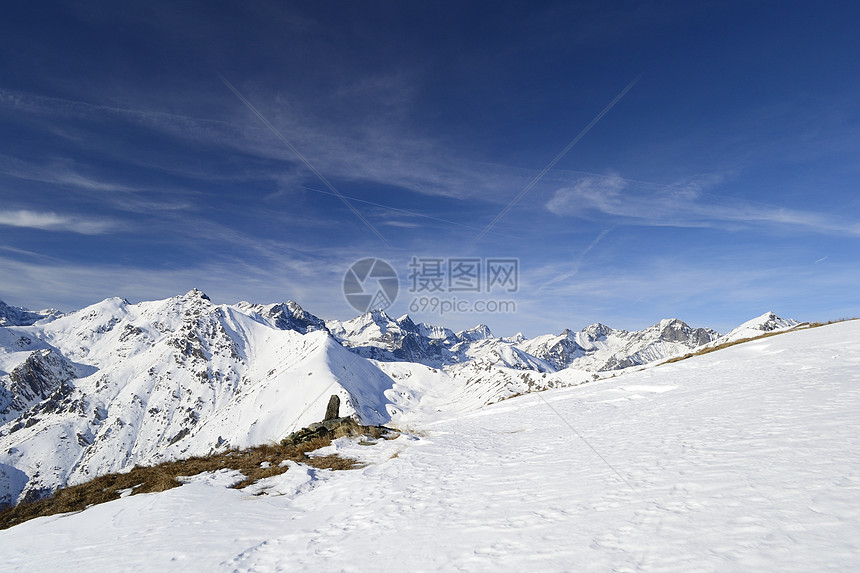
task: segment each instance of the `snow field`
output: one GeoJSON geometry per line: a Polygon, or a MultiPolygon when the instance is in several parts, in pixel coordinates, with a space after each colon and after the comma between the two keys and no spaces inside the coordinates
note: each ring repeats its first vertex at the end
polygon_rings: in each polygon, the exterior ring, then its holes
{"type": "Polygon", "coordinates": [[[97,567],[143,571],[188,570],[227,571],[507,570],[560,571],[855,571],[860,562],[860,322],[850,322],[773,337],[669,365],[577,387],[518,397],[474,412],[425,423],[418,434],[366,446],[340,439],[330,449],[351,453],[365,451],[371,464],[362,469],[335,473],[298,466],[254,490],[237,491],[224,488],[231,476],[201,476],[183,487],[157,494],[131,496],[72,515],[41,518],[0,533],[0,569],[7,571],[75,571],[97,567]],[[270,495],[253,496],[264,486],[270,495]]]}

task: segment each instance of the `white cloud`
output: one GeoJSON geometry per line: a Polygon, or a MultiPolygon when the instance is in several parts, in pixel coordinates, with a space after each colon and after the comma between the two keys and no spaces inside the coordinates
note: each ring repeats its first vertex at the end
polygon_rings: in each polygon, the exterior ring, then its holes
{"type": "Polygon", "coordinates": [[[723,198],[702,191],[721,180],[717,178],[702,178],[671,185],[662,185],[625,179],[616,174],[603,176],[586,176],[570,187],[559,188],[545,206],[551,213],[588,218],[598,215],[607,215],[620,220],[616,222],[650,226],[737,228],[739,226],[757,226],[766,225],[828,234],[860,236],[860,225],[833,214],[791,209],[749,201],[735,197],[723,198]]]}
{"type": "Polygon", "coordinates": [[[574,185],[570,187],[557,190],[553,197],[547,202],[546,207],[552,212],[558,215],[577,215],[592,210],[604,212],[612,212],[616,210],[613,205],[619,201],[620,194],[628,185],[627,181],[615,174],[606,176],[586,176],[574,185]]]}
{"type": "Polygon", "coordinates": [[[54,231],[64,231],[90,235],[96,235],[111,232],[116,228],[116,224],[108,219],[95,219],[73,216],[59,215],[53,212],[40,212],[25,210],[0,211],[0,225],[54,231]]]}
{"type": "MultiPolygon", "coordinates": [[[[416,136],[413,130],[404,128],[401,116],[409,104],[411,88],[406,78],[397,77],[358,82],[354,90],[366,92],[363,99],[373,99],[370,94],[396,98],[390,107],[401,111],[384,114],[356,114],[334,123],[314,109],[314,103],[301,98],[290,99],[287,105],[270,93],[242,92],[277,129],[327,178],[374,182],[404,188],[421,194],[462,198],[472,198],[501,203],[524,186],[533,173],[527,169],[516,169],[464,159],[460,150],[438,137],[416,136]]],[[[289,150],[226,89],[216,100],[231,105],[229,115],[222,119],[211,119],[148,109],[150,101],[126,107],[104,105],[0,89],[0,106],[20,112],[19,118],[40,117],[122,122],[161,134],[175,140],[208,147],[216,146],[265,159],[290,162],[269,173],[258,171],[238,178],[272,178],[291,185],[300,185],[311,176],[289,150]]],[[[69,171],[50,175],[51,182],[92,190],[140,190],[135,187],[95,179],[69,171]]],[[[194,171],[193,166],[170,167],[173,172],[198,179],[211,179],[212,173],[194,171]]],[[[17,177],[44,180],[44,175],[6,166],[5,171],[17,177]]],[[[88,144],[107,154],[117,153],[110,143],[88,139],[88,144]]],[[[162,165],[147,165],[147,158],[122,155],[122,161],[162,169],[162,165]]]]}

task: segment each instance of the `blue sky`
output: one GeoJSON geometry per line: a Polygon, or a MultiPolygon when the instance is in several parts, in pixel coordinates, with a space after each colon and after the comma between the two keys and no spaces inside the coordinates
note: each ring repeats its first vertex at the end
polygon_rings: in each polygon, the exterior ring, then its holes
{"type": "Polygon", "coordinates": [[[410,313],[414,318],[459,329],[486,322],[498,335],[555,333],[599,321],[617,328],[638,329],[668,316],[724,331],[767,310],[806,321],[860,315],[860,104],[860,49],[855,34],[860,10],[849,3],[646,2],[228,3],[11,2],[0,25],[0,299],[11,304],[72,310],[114,295],[134,301],[166,297],[199,287],[216,302],[295,300],[321,317],[346,319],[357,314],[341,294],[343,275],[354,260],[374,256],[390,262],[401,277],[401,293],[387,312],[395,316],[408,312],[411,258],[519,258],[518,292],[461,294],[459,300],[514,300],[516,313],[410,313]],[[510,204],[590,122],[592,126],[518,202],[510,204]],[[632,82],[636,82],[596,123],[592,122],[632,82]],[[509,205],[510,209],[477,241],[480,232],[509,205]],[[331,187],[295,155],[292,144],[331,187]]]}

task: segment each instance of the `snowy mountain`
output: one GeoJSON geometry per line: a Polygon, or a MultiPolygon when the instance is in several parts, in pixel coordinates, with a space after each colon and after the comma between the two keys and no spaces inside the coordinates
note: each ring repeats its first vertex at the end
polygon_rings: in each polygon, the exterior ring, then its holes
{"type": "MultiPolygon", "coordinates": [[[[0,463],[27,475],[26,485],[18,492],[14,484],[0,483],[0,502],[11,503],[17,498],[36,497],[62,484],[80,482],[101,474],[181,456],[205,454],[214,449],[265,443],[319,419],[329,394],[340,394],[345,415],[353,414],[366,423],[388,422],[385,393],[393,381],[375,366],[343,348],[323,330],[312,330],[301,324],[307,334],[273,325],[295,326],[281,310],[243,313],[236,307],[212,304],[204,294],[193,291],[167,300],[132,304],[120,299],[109,299],[40,326],[2,328],[3,351],[0,355],[3,424],[0,428],[0,463]]],[[[295,306],[290,317],[302,315],[295,306]]]]}
{"type": "Polygon", "coordinates": [[[196,289],[180,296],[135,304],[115,297],[62,316],[44,314],[44,320],[0,327],[0,506],[38,497],[55,488],[133,466],[275,440],[320,418],[331,393],[340,395],[343,415],[353,415],[364,423],[411,423],[454,412],[466,412],[530,391],[580,385],[621,369],[650,363],[715,339],[716,333],[671,319],[639,332],[618,331],[599,324],[558,336],[495,338],[485,325],[457,333],[446,328],[415,323],[406,315],[396,320],[377,310],[346,321],[323,321],[294,303],[216,305],[196,289]]]}
{"type": "Polygon", "coordinates": [[[599,323],[591,325],[578,332],[566,330],[557,336],[547,335],[524,341],[516,345],[521,349],[552,364],[557,369],[573,367],[583,370],[601,372],[638,366],[681,354],[717,339],[719,335],[715,330],[700,328],[694,329],[678,319],[665,320],[641,331],[630,332],[623,330],[616,330],[599,323]]]}
{"type": "Polygon", "coordinates": [[[444,328],[414,323],[407,315],[395,320],[381,311],[371,311],[349,321],[328,321],[327,326],[340,343],[365,357],[381,361],[407,361],[442,367],[492,357],[512,368],[535,370],[541,372],[571,368],[593,372],[616,370],[642,365],[681,354],[717,339],[721,335],[712,329],[692,328],[678,319],[665,320],[641,331],[616,330],[601,324],[593,324],[576,333],[566,330],[560,335],[544,335],[528,340],[518,337],[511,339],[497,339],[484,324],[458,333],[444,328]]]}
{"type": "Polygon", "coordinates": [[[236,308],[249,315],[260,317],[274,328],[281,330],[292,330],[304,334],[314,331],[329,331],[323,320],[305,311],[294,300],[281,304],[271,304],[265,305],[242,302],[235,304],[236,308]]]}
{"type": "Polygon", "coordinates": [[[0,326],[29,326],[41,320],[59,317],[63,314],[55,309],[49,309],[38,311],[31,311],[27,309],[8,305],[0,300],[0,326]]]}
{"type": "Polygon", "coordinates": [[[785,319],[781,318],[771,311],[744,323],[734,329],[725,335],[716,340],[713,344],[720,344],[732,342],[738,340],[757,337],[764,333],[790,329],[800,325],[797,321],[790,319],[785,319]]]}
{"type": "Polygon", "coordinates": [[[385,361],[405,361],[426,364],[440,365],[455,360],[450,348],[460,340],[451,330],[443,328],[414,323],[408,315],[395,320],[380,310],[373,310],[348,321],[329,321],[327,325],[331,333],[342,345],[367,358],[385,361]]]}
{"type": "MultiPolygon", "coordinates": [[[[75,513],[36,519],[0,532],[0,570],[11,571],[282,571],[464,570],[469,571],[788,571],[799,573],[857,570],[860,556],[860,368],[860,320],[787,333],[662,366],[634,371],[585,385],[519,397],[478,410],[412,419],[413,434],[367,446],[344,437],[319,454],[337,452],[366,461],[364,468],[334,473],[292,463],[288,472],[240,491],[226,487],[242,478],[231,471],[200,474],[181,487],[160,493],[133,495],[75,513]]],[[[428,366],[390,361],[391,378],[430,388],[436,379],[428,366]]]]}

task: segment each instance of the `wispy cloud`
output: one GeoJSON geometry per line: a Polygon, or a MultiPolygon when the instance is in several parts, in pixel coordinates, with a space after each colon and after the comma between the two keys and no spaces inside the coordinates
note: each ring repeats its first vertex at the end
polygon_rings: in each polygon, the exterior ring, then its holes
{"type": "Polygon", "coordinates": [[[558,189],[546,204],[548,210],[556,215],[590,218],[601,215],[614,217],[617,223],[651,226],[692,227],[718,227],[768,226],[839,235],[860,236],[860,224],[845,220],[840,215],[797,210],[749,201],[734,197],[723,198],[703,191],[720,179],[704,179],[687,181],[673,185],[662,185],[626,179],[616,173],[603,176],[585,176],[571,186],[558,189]]]}
{"type": "Polygon", "coordinates": [[[341,294],[343,273],[361,254],[355,253],[339,254],[327,253],[313,257],[290,256],[282,251],[280,264],[276,266],[268,260],[256,262],[244,257],[228,257],[210,260],[189,260],[187,265],[170,265],[156,268],[116,263],[78,263],[0,247],[0,251],[8,251],[8,255],[0,254],[0,299],[29,308],[54,307],[67,311],[79,308],[113,296],[120,296],[133,301],[162,299],[197,288],[207,293],[215,302],[232,303],[242,300],[265,303],[295,300],[310,311],[325,318],[353,313],[341,294]]]}
{"type": "Polygon", "coordinates": [[[192,198],[201,194],[197,191],[179,188],[174,185],[168,188],[131,184],[113,179],[100,173],[89,173],[97,170],[91,166],[62,159],[54,159],[42,162],[25,160],[0,153],[0,173],[20,180],[38,183],[44,183],[97,200],[99,205],[107,205],[121,211],[140,213],[158,213],[191,209],[193,205],[192,198]]]}
{"type": "Polygon", "coordinates": [[[84,175],[75,171],[65,162],[52,162],[47,164],[37,165],[18,158],[0,154],[0,172],[18,179],[52,184],[89,191],[104,192],[127,191],[135,191],[139,189],[122,184],[84,175]]]}
{"type": "Polygon", "coordinates": [[[44,230],[48,231],[71,232],[88,235],[98,235],[112,232],[117,229],[117,225],[114,221],[107,219],[96,219],[77,216],[62,215],[52,212],[40,212],[25,210],[0,211],[0,225],[44,230]]]}
{"type": "MultiPolygon", "coordinates": [[[[261,111],[326,177],[384,184],[421,194],[468,199],[476,198],[493,203],[506,202],[535,172],[468,160],[451,143],[432,136],[418,136],[399,119],[403,111],[386,115],[356,114],[336,125],[331,122],[305,98],[281,100],[281,95],[258,90],[251,95],[261,111]]],[[[276,178],[284,184],[301,185],[309,176],[286,148],[239,103],[217,119],[158,111],[152,102],[131,103],[126,107],[65,99],[0,89],[0,106],[17,111],[16,121],[49,119],[52,130],[57,119],[83,120],[87,124],[122,123],[154,132],[174,142],[183,142],[207,149],[218,147],[269,161],[284,162],[280,169],[256,169],[244,178],[276,178]]],[[[409,86],[393,89],[392,82],[408,80],[399,78],[376,82],[360,81],[364,100],[397,92],[397,107],[408,106],[409,86]]],[[[86,144],[128,163],[164,170],[164,165],[152,165],[150,158],[125,155],[108,142],[85,136],[86,144]]],[[[94,180],[75,173],[68,173],[55,182],[86,188],[107,190],[122,187],[111,182],[94,180]]],[[[190,165],[167,169],[197,179],[217,177],[217,174],[201,172],[190,165]]],[[[19,170],[16,176],[35,178],[40,174],[19,170]]]]}
{"type": "Polygon", "coordinates": [[[406,228],[418,228],[422,225],[415,223],[402,221],[390,220],[382,222],[382,225],[393,227],[406,228]]]}

